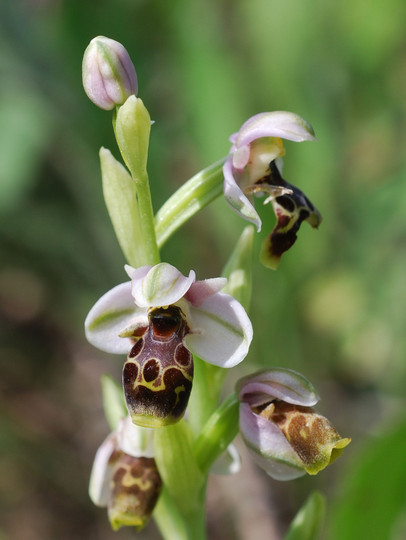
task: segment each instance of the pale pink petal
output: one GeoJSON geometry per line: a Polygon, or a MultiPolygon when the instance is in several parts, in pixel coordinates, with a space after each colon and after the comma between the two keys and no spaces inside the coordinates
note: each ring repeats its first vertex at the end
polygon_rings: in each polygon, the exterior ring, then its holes
{"type": "Polygon", "coordinates": [[[260,406],[273,400],[278,399],[288,403],[309,407],[314,406],[320,399],[316,391],[311,383],[306,378],[296,371],[285,368],[273,368],[246,377],[240,380],[237,387],[240,399],[254,407],[260,406]]]}
{"type": "Polygon", "coordinates": [[[191,270],[188,277],[186,277],[174,267],[167,263],[160,263],[150,269],[144,277],[139,278],[138,275],[133,274],[132,283],[132,295],[137,305],[144,308],[166,306],[174,304],[184,296],[190,288],[195,279],[195,272],[191,270]]]}
{"type": "Polygon", "coordinates": [[[134,268],[131,266],[126,264],[124,267],[127,274],[130,278],[132,280],[138,280],[144,278],[152,267],[151,265],[146,265],[138,268],[134,268]]]}
{"type": "Polygon", "coordinates": [[[114,464],[110,463],[110,459],[117,447],[117,440],[116,433],[112,432],[105,440],[98,449],[96,453],[92,468],[89,485],[89,494],[90,498],[95,505],[103,507],[107,506],[110,492],[110,486],[113,476],[114,464]]]}
{"type": "Polygon", "coordinates": [[[205,300],[222,289],[223,289],[227,282],[227,278],[223,278],[214,278],[198,281],[192,284],[185,297],[193,306],[198,306],[205,300]]]}
{"type": "Polygon", "coordinates": [[[251,323],[244,309],[239,302],[229,295],[222,293],[217,293],[206,300],[198,307],[190,306],[190,315],[191,319],[187,321],[192,332],[185,337],[186,347],[194,354],[208,363],[226,368],[232,367],[240,363],[246,356],[252,339],[253,332],[251,323]]]}
{"type": "Polygon", "coordinates": [[[254,413],[247,403],[240,403],[240,431],[254,461],[272,477],[278,480],[290,480],[302,476],[306,473],[302,462],[280,429],[274,424],[268,420],[254,413]]]}
{"type": "Polygon", "coordinates": [[[232,164],[232,156],[229,156],[226,161],[223,168],[224,180],[224,195],[227,202],[242,218],[252,223],[256,226],[258,233],[261,229],[261,220],[253,205],[246,196],[238,185],[233,173],[232,164]]]}
{"type": "Polygon", "coordinates": [[[266,137],[277,137],[297,142],[316,140],[313,129],[303,118],[293,113],[285,111],[276,111],[257,114],[244,123],[237,135],[235,139],[235,146],[238,148],[248,145],[255,140],[266,137]]]}
{"type": "Polygon", "coordinates": [[[133,423],[129,415],[121,421],[117,429],[117,435],[118,445],[121,450],[127,454],[134,457],[154,457],[154,429],[150,428],[142,427],[133,423]]]}
{"type": "Polygon", "coordinates": [[[118,335],[133,322],[146,315],[146,310],[141,309],[135,305],[131,293],[131,282],[125,282],[115,287],[102,296],[90,311],[85,320],[85,331],[88,341],[93,345],[103,351],[115,354],[127,354],[129,351],[133,342],[128,338],[122,338],[118,335]]]}

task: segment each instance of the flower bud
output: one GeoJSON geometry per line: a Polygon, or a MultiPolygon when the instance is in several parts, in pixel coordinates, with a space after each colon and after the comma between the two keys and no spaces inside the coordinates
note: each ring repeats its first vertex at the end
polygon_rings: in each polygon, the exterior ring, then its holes
{"type": "Polygon", "coordinates": [[[278,480],[289,480],[306,474],[316,474],[335,460],[352,439],[341,437],[326,418],[316,413],[312,407],[319,399],[312,385],[300,374],[288,369],[277,368],[242,379],[238,385],[240,404],[240,431],[254,459],[269,475],[278,480]]]}
{"type": "Polygon", "coordinates": [[[121,43],[103,36],[99,36],[91,40],[84,54],[82,68],[82,78],[85,91],[91,101],[104,110],[110,110],[118,105],[122,105],[130,95],[136,95],[138,89],[137,78],[134,66],[127,51],[121,43]]]}

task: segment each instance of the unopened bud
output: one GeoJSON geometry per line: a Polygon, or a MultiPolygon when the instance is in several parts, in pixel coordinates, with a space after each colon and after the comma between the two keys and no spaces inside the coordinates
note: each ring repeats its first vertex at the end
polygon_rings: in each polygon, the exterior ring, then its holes
{"type": "Polygon", "coordinates": [[[85,91],[91,101],[104,110],[110,110],[118,105],[122,105],[130,95],[136,95],[138,89],[137,76],[134,66],[127,51],[121,43],[103,36],[93,38],[85,51],[82,66],[82,78],[85,91]]]}

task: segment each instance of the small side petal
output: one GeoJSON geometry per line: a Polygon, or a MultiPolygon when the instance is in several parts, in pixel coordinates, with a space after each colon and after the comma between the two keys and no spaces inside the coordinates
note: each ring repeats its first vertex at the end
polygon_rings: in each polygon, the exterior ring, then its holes
{"type": "Polygon", "coordinates": [[[192,284],[185,296],[186,300],[190,302],[193,305],[197,307],[204,301],[211,296],[218,292],[226,286],[227,280],[226,278],[220,278],[215,278],[207,279],[202,281],[198,281],[192,284]]]}
{"type": "Polygon", "coordinates": [[[275,368],[258,372],[243,378],[238,382],[237,389],[240,399],[252,407],[257,407],[273,400],[278,399],[288,403],[309,407],[315,405],[320,399],[313,385],[302,375],[296,371],[285,368],[275,368]]]}
{"type": "Polygon", "coordinates": [[[127,274],[130,278],[132,280],[138,280],[144,278],[152,267],[151,265],[146,265],[138,268],[134,268],[131,266],[126,264],[124,267],[127,274]]]}
{"type": "Polygon", "coordinates": [[[92,468],[89,485],[89,494],[90,498],[95,505],[103,507],[107,506],[109,498],[110,486],[113,477],[114,465],[111,459],[117,448],[116,434],[112,432],[105,440],[98,449],[96,453],[92,468]]]}
{"type": "Polygon", "coordinates": [[[240,363],[247,355],[253,334],[252,326],[247,314],[239,302],[229,295],[222,293],[217,293],[206,300],[198,307],[190,306],[191,321],[187,321],[192,332],[185,337],[186,347],[200,358],[209,363],[226,368],[230,368],[240,363]]]}
{"type": "Polygon", "coordinates": [[[131,346],[131,340],[119,337],[120,332],[125,328],[130,326],[133,319],[143,313],[134,303],[131,293],[131,282],[125,282],[115,287],[100,298],[90,311],[85,321],[85,331],[88,341],[93,345],[103,351],[115,354],[127,354],[131,346]]]}
{"type": "Polygon", "coordinates": [[[210,470],[210,473],[218,475],[227,475],[236,474],[240,471],[241,467],[241,458],[239,452],[234,444],[230,444],[227,448],[225,452],[219,456],[215,462],[210,470]]]}
{"type": "Polygon", "coordinates": [[[160,263],[150,269],[144,277],[140,278],[134,274],[132,280],[132,294],[137,305],[143,307],[156,307],[172,305],[182,298],[190,288],[195,279],[195,273],[191,270],[188,277],[186,277],[174,267],[167,263],[160,263]]]}
{"type": "Polygon", "coordinates": [[[235,146],[239,147],[247,145],[253,141],[265,137],[278,137],[296,142],[311,141],[316,139],[312,126],[297,114],[285,111],[276,111],[257,114],[244,123],[237,135],[235,139],[235,146]]]}
{"type": "Polygon", "coordinates": [[[154,444],[153,440],[154,432],[153,428],[146,428],[134,424],[128,415],[120,424],[117,431],[118,447],[125,453],[134,457],[145,457],[150,458],[154,457],[154,444]]]}
{"type": "Polygon", "coordinates": [[[258,233],[261,229],[261,220],[253,205],[244,194],[233,175],[232,166],[232,155],[226,161],[223,168],[224,180],[224,195],[227,202],[242,218],[252,223],[256,226],[258,233]]]}
{"type": "Polygon", "coordinates": [[[240,430],[244,440],[255,462],[269,474],[273,478],[277,480],[287,481],[304,475],[305,471],[302,463],[279,428],[265,419],[252,412],[249,405],[245,403],[241,403],[240,408],[240,430]]]}

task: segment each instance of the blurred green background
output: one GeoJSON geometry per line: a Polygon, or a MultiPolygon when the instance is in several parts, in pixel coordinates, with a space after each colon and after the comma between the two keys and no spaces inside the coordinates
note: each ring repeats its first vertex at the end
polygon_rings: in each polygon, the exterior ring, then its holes
{"type": "MultiPolygon", "coordinates": [[[[133,539],[134,531],[111,532],[104,511],[93,507],[87,496],[87,483],[94,452],[108,431],[102,410],[99,380],[103,372],[119,377],[123,361],[93,350],[83,339],[83,319],[100,294],[125,279],[122,254],[117,246],[102,199],[97,149],[105,145],[118,157],[111,127],[111,115],[94,107],[81,88],[81,59],[90,38],[101,34],[121,41],[129,51],[139,75],[139,93],[154,120],[151,139],[149,169],[155,210],[192,174],[228,153],[228,138],[250,115],[269,110],[292,110],[313,124],[319,143],[288,144],[283,176],[306,192],[325,218],[318,232],[303,224],[296,246],[285,255],[277,273],[255,264],[252,310],[255,338],[249,357],[240,368],[230,373],[230,385],[241,375],[260,367],[278,365],[295,368],[311,379],[323,397],[319,410],[331,419],[341,434],[354,440],[337,463],[316,477],[277,484],[245,460],[240,477],[211,480],[208,521],[211,539],[279,540],[308,493],[316,487],[326,494],[329,505],[322,538],[334,540],[402,540],[406,535],[405,303],[406,299],[406,118],[406,3],[402,0],[341,0],[249,0],[148,0],[3,0],[0,5],[0,354],[0,540],[133,539]]],[[[244,225],[221,199],[187,223],[164,247],[163,258],[186,272],[195,267],[200,278],[218,275],[244,225]]],[[[258,207],[265,224],[256,244],[256,259],[261,240],[274,224],[270,210],[258,207]]],[[[153,523],[138,538],[160,538],[153,523]]]]}

